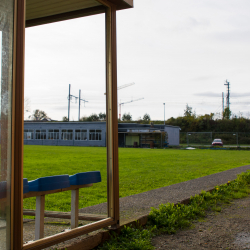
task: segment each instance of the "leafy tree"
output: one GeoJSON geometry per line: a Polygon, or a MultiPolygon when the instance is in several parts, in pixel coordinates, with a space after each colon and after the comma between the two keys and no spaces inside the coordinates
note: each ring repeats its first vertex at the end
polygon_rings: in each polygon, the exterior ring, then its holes
{"type": "Polygon", "coordinates": [[[63,122],[68,122],[68,117],[64,116],[62,119],[63,122]]]}
{"type": "Polygon", "coordinates": [[[192,107],[188,106],[188,104],[186,104],[186,109],[184,111],[184,115],[185,117],[189,117],[192,116],[193,112],[192,111],[192,107]]]}
{"type": "Polygon", "coordinates": [[[232,113],[229,108],[230,107],[228,107],[224,109],[223,116],[224,119],[230,119],[231,113],[232,113]]]}
{"type": "Polygon", "coordinates": [[[98,115],[93,113],[94,114],[91,114],[88,118],[89,121],[99,121],[99,116],[98,115]]]}
{"type": "Polygon", "coordinates": [[[131,113],[124,113],[122,117],[122,120],[125,121],[132,121],[132,115],[129,114],[131,113]]]}
{"type": "Polygon", "coordinates": [[[92,121],[88,118],[90,117],[83,116],[85,117],[81,117],[79,121],[81,122],[90,121],[92,121]]]}
{"type": "Polygon", "coordinates": [[[100,112],[99,115],[99,120],[106,120],[106,113],[104,113],[100,112]]]}
{"type": "Polygon", "coordinates": [[[38,121],[46,119],[47,120],[51,120],[51,118],[49,118],[45,112],[41,110],[37,109],[34,111],[33,110],[33,114],[28,118],[32,118],[30,119],[32,120],[38,121]]]}
{"type": "Polygon", "coordinates": [[[144,113],[143,120],[144,121],[150,121],[151,120],[150,115],[146,113],[145,115],[144,113]]]}

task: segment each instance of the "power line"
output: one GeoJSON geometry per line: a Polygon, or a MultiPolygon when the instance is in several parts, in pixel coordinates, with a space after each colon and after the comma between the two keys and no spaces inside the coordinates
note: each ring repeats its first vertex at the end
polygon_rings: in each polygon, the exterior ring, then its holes
{"type": "Polygon", "coordinates": [[[75,96],[70,94],[71,88],[71,84],[69,84],[69,88],[68,103],[68,121],[70,121],[70,102],[72,99],[72,97],[74,97],[76,102],[77,102],[78,97],[75,96]]]}
{"type": "Polygon", "coordinates": [[[85,102],[88,102],[88,101],[81,99],[81,90],[79,90],[79,108],[78,119],[80,122],[80,109],[81,101],[83,101],[84,103],[84,108],[85,106],[85,102]]]}

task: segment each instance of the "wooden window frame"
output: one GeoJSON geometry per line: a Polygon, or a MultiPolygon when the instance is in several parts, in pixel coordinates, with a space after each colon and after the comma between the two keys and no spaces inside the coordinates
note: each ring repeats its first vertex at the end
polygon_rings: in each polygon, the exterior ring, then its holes
{"type": "MultiPolygon", "coordinates": [[[[80,227],[26,244],[23,244],[23,160],[24,118],[24,59],[25,37],[25,12],[26,4],[25,0],[15,0],[14,21],[13,78],[12,125],[12,170],[11,193],[11,249],[23,250],[42,249],[53,245],[76,237],[108,226],[119,227],[119,179],[118,156],[118,130],[117,107],[117,73],[116,30],[116,6],[107,0],[96,0],[104,5],[105,9],[106,39],[106,93],[107,135],[107,200],[108,218],[93,223],[85,226],[80,227]]],[[[66,12],[65,20],[78,17],[77,15],[68,17],[66,12]]]]}

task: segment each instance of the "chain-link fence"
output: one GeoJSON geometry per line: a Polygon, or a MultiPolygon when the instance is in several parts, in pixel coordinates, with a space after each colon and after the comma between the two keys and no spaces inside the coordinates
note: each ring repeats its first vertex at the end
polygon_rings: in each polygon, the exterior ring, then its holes
{"type": "Polygon", "coordinates": [[[194,146],[211,146],[214,139],[221,139],[225,147],[250,147],[250,133],[238,132],[181,132],[180,135],[180,143],[181,145],[194,146]]]}

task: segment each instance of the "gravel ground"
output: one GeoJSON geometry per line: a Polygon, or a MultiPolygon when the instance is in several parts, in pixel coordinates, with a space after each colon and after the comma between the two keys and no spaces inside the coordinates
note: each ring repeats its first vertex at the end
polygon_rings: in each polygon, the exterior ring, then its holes
{"type": "Polygon", "coordinates": [[[173,235],[163,235],[153,238],[152,242],[156,249],[176,249],[180,250],[185,249],[229,249],[233,250],[246,249],[250,249],[250,197],[247,198],[236,200],[230,205],[226,207],[223,207],[221,213],[209,213],[203,221],[194,223],[191,229],[180,231],[173,235]]]}

